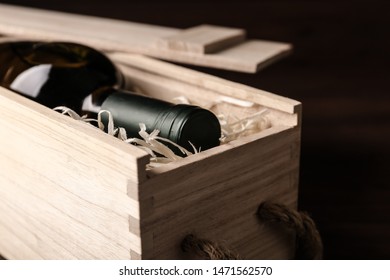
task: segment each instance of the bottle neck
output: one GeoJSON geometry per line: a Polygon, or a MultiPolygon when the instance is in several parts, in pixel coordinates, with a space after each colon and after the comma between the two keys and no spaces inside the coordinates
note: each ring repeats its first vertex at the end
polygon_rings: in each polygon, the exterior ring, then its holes
{"type": "Polygon", "coordinates": [[[89,95],[83,100],[81,110],[83,113],[95,115],[99,113],[102,109],[102,105],[107,98],[111,95],[117,93],[115,92],[119,92],[111,87],[102,87],[104,88],[100,88],[89,95]]]}
{"type": "MultiPolygon", "coordinates": [[[[107,89],[107,90],[96,95],[93,110],[102,110],[109,111],[113,117],[115,126],[125,128],[129,137],[139,137],[138,133],[140,129],[139,124],[144,123],[149,130],[157,129],[161,130],[161,125],[160,127],[161,120],[165,118],[164,115],[172,109],[175,105],[164,101],[155,99],[142,95],[128,91],[123,90],[107,89]]],[[[108,121],[106,113],[103,116],[103,123],[108,121]]]]}

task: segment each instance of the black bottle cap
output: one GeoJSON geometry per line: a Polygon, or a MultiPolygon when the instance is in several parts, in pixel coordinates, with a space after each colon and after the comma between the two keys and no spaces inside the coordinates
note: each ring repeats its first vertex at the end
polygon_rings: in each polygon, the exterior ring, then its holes
{"type": "Polygon", "coordinates": [[[219,145],[219,139],[221,136],[221,130],[219,122],[215,115],[209,111],[196,106],[192,106],[183,104],[179,104],[170,108],[169,112],[170,118],[165,119],[161,127],[161,131],[165,131],[169,131],[169,135],[165,136],[162,132],[160,136],[170,139],[190,151],[193,151],[191,144],[198,150],[205,150],[219,145]],[[169,125],[171,129],[168,129],[169,125]]]}
{"type": "MultiPolygon", "coordinates": [[[[176,143],[190,151],[194,151],[190,143],[192,143],[197,150],[205,150],[219,145],[219,140],[221,136],[221,131],[220,124],[216,116],[211,112],[200,107],[184,104],[174,104],[144,96],[137,95],[130,92],[114,92],[103,102],[102,109],[111,112],[116,127],[120,126],[126,129],[128,137],[139,137],[139,124],[144,123],[149,133],[156,129],[160,131],[159,136],[166,138],[176,143]]],[[[179,151],[173,148],[174,152],[181,155],[179,151]]]]}

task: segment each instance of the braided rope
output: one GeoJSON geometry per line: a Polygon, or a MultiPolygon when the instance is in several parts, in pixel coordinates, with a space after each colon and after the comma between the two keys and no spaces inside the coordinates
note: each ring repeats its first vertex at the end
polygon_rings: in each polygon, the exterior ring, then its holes
{"type": "Polygon", "coordinates": [[[296,232],[297,239],[296,242],[296,259],[322,259],[323,247],[321,237],[312,218],[306,212],[299,212],[284,205],[270,202],[264,202],[259,207],[257,213],[260,219],[269,222],[273,222],[281,224],[287,228],[296,232]]]}
{"type": "MultiPolygon", "coordinates": [[[[321,238],[314,222],[306,212],[299,212],[284,205],[270,202],[264,202],[259,207],[257,213],[259,220],[267,222],[282,224],[285,227],[296,232],[296,259],[321,259],[322,257],[323,248],[321,238]]],[[[183,252],[191,252],[202,259],[215,260],[233,260],[240,259],[239,255],[215,242],[205,239],[199,238],[192,234],[185,237],[181,245],[183,252]]]]}
{"type": "Polygon", "coordinates": [[[202,259],[213,260],[235,260],[239,259],[238,255],[226,248],[220,245],[215,242],[210,241],[206,239],[201,239],[192,234],[185,237],[181,245],[183,252],[191,252],[193,253],[202,259]]]}

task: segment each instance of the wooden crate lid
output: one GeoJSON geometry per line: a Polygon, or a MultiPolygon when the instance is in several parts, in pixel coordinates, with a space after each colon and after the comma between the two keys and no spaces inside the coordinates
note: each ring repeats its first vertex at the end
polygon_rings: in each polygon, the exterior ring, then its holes
{"type": "Polygon", "coordinates": [[[243,72],[254,73],[273,62],[287,55],[291,50],[291,44],[259,40],[247,40],[245,30],[240,29],[206,25],[202,25],[184,30],[97,17],[44,10],[0,4],[0,34],[10,36],[48,40],[66,40],[90,45],[101,50],[128,53],[137,53],[176,62],[243,72]]]}

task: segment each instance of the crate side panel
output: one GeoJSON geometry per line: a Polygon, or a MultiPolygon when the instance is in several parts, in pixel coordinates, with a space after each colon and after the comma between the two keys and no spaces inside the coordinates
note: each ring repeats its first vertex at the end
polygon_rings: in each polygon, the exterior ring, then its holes
{"type": "Polygon", "coordinates": [[[299,130],[287,127],[273,127],[257,134],[233,141],[223,145],[160,167],[152,169],[148,173],[150,179],[143,184],[140,190],[140,201],[152,197],[154,198],[154,206],[158,206],[187,196],[190,197],[202,189],[207,189],[209,185],[244,175],[251,176],[251,172],[256,171],[255,165],[258,161],[268,157],[273,158],[275,151],[279,151],[285,147],[290,147],[295,140],[299,137],[299,130]],[[184,185],[191,185],[191,187],[182,188],[178,183],[179,182],[184,185]],[[164,187],[156,187],[160,185],[164,183],[164,187]],[[248,170],[242,169],[246,166],[248,170]]]}
{"type": "MultiPolygon", "coordinates": [[[[2,121],[17,129],[21,135],[25,134],[35,138],[37,143],[47,147],[55,146],[55,149],[60,147],[64,149],[64,154],[68,154],[70,158],[80,159],[80,161],[89,160],[116,170],[120,173],[128,177],[130,181],[137,182],[146,179],[145,166],[149,161],[149,157],[147,153],[136,147],[125,143],[100,131],[93,126],[80,121],[76,121],[69,117],[61,115],[57,112],[12,92],[0,86],[0,107],[2,114],[2,121]]],[[[7,131],[3,129],[0,131],[6,135],[7,131]]]]}
{"type": "MultiPolygon", "coordinates": [[[[78,258],[82,259],[109,258],[128,258],[129,248],[139,248],[140,238],[134,233],[129,232],[128,223],[128,214],[113,211],[111,205],[103,201],[102,197],[112,200],[111,204],[120,202],[124,204],[131,203],[124,193],[120,195],[113,190],[113,194],[108,190],[99,194],[94,191],[99,189],[99,185],[92,186],[86,185],[77,185],[78,178],[68,177],[69,184],[58,184],[33,170],[23,162],[18,162],[1,154],[2,159],[7,158],[7,164],[0,172],[1,190],[0,188],[1,222],[15,233],[15,237],[23,238],[25,242],[45,259],[61,259],[78,258]],[[71,191],[70,185],[78,187],[82,191],[71,191]],[[21,176],[15,176],[15,170],[19,171],[21,176]],[[29,239],[28,231],[33,235],[33,239],[29,239]],[[98,199],[104,202],[99,203],[98,199]]],[[[23,253],[19,248],[15,246],[14,251],[23,253]]],[[[119,206],[118,207],[125,209],[126,205],[119,206]]]]}
{"type": "Polygon", "coordinates": [[[89,259],[129,259],[132,252],[141,254],[139,231],[129,228],[130,216],[133,223],[139,221],[139,205],[137,197],[130,198],[127,194],[128,186],[138,186],[138,163],[145,158],[126,154],[121,155],[119,151],[125,152],[126,148],[111,147],[108,140],[91,139],[96,129],[72,120],[68,123],[67,118],[46,108],[34,110],[35,105],[24,104],[24,98],[8,98],[11,93],[4,91],[0,96],[0,109],[3,113],[0,123],[0,187],[1,197],[0,206],[1,210],[0,219],[1,229],[0,236],[8,237],[0,240],[0,252],[4,250],[6,257],[22,258],[68,259],[72,258],[89,259]],[[73,139],[72,136],[76,131],[80,131],[73,139]],[[109,153],[106,158],[103,153],[109,153]],[[102,152],[98,149],[107,149],[102,152]]]}
{"type": "Polygon", "coordinates": [[[300,135],[299,127],[295,127],[281,131],[250,143],[227,150],[223,153],[209,157],[195,163],[157,175],[142,189],[141,200],[141,236],[145,235],[144,258],[166,259],[185,258],[180,249],[180,243],[186,234],[193,233],[205,238],[220,242],[239,253],[243,258],[258,259],[283,259],[292,258],[294,249],[293,234],[280,231],[271,226],[259,222],[255,214],[260,203],[267,200],[275,201],[296,208],[297,204],[297,175],[299,168],[299,152],[295,151],[299,147],[300,135]]]}

